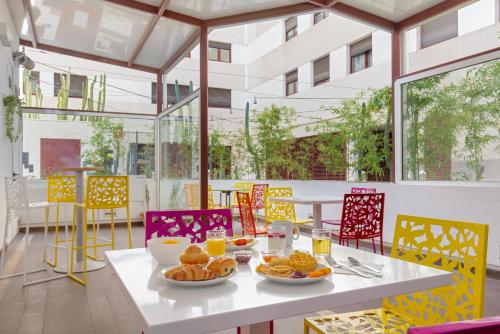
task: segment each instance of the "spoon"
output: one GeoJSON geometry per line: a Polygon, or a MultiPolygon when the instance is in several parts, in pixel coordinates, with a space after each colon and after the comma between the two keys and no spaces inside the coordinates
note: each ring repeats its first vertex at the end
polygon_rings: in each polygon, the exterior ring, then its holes
{"type": "Polygon", "coordinates": [[[354,266],[359,266],[367,269],[375,273],[380,276],[381,275],[381,271],[376,269],[377,268],[370,267],[372,266],[365,265],[361,263],[356,259],[352,257],[348,257],[349,262],[354,266]]]}

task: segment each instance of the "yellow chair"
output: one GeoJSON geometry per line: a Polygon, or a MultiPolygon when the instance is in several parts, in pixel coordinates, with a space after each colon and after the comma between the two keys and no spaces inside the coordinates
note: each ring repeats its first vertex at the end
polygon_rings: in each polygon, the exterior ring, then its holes
{"type": "Polygon", "coordinates": [[[293,197],[292,188],[288,187],[282,187],[280,188],[268,188],[265,190],[264,209],[264,220],[266,224],[272,223],[273,221],[280,220],[287,220],[291,221],[295,224],[306,224],[313,223],[313,219],[302,219],[296,218],[295,208],[294,203],[288,202],[272,201],[267,198],[272,197],[293,197]]]}
{"type": "Polygon", "coordinates": [[[453,272],[453,281],[451,285],[383,299],[381,309],[326,316],[305,318],[304,333],[308,334],[312,328],[316,333],[355,333],[369,330],[369,333],[406,333],[409,326],[422,326],[471,319],[482,318],[483,312],[488,231],[488,225],[403,215],[398,215],[391,256],[403,260],[453,272]]]}
{"type": "Polygon", "coordinates": [[[58,244],[69,241],[67,228],[67,224],[65,227],[66,236],[64,240],[59,240],[60,204],[69,203],[76,203],[76,176],[59,176],[53,175],[47,177],[48,183],[48,203],[55,203],[56,208],[55,227],[54,254],[54,261],[46,260],[49,265],[56,267],[58,262],[58,244]]]}
{"type": "Polygon", "coordinates": [[[97,247],[111,246],[115,250],[114,212],[115,209],[122,208],[126,208],[126,216],[128,228],[128,238],[129,248],[132,248],[131,224],[130,220],[129,203],[129,180],[128,176],[88,176],[84,203],[75,203],[73,213],[71,257],[69,276],[78,282],[84,285],[86,284],[86,260],[87,256],[97,260],[97,247]],[[111,243],[97,244],[97,238],[95,218],[94,210],[110,210],[111,236],[111,243]],[[84,224],[85,228],[83,229],[84,241],[82,246],[75,246],[76,210],[78,206],[84,210],[84,224]],[[76,249],[83,249],[84,255],[84,270],[82,279],[74,275],[74,254],[76,249]],[[88,210],[92,210],[92,217],[93,243],[91,246],[94,250],[93,256],[87,254],[88,244],[87,232],[88,210]]]}
{"type": "MultiPolygon", "coordinates": [[[[199,198],[200,186],[199,184],[186,184],[185,187],[189,187],[185,189],[190,189],[187,191],[190,198],[190,202],[192,205],[191,209],[199,209],[200,207],[200,202],[199,198]]],[[[222,208],[224,207],[217,205],[217,207],[214,203],[214,201],[213,194],[211,185],[208,185],[208,209],[213,209],[222,208]]]]}

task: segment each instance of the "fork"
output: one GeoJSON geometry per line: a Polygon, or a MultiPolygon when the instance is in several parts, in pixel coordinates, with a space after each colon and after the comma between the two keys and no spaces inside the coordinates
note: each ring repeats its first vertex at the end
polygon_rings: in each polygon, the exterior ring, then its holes
{"type": "Polygon", "coordinates": [[[336,262],[331,256],[332,255],[327,255],[326,257],[325,255],[325,260],[333,267],[342,268],[346,269],[362,277],[368,278],[372,278],[375,276],[364,273],[358,270],[342,264],[336,262]]]}

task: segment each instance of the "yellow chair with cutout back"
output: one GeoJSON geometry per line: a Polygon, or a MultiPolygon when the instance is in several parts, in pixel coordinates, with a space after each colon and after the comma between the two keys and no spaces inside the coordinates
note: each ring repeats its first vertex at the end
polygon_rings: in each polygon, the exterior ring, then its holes
{"type": "Polygon", "coordinates": [[[287,220],[292,222],[295,224],[306,224],[313,223],[313,219],[304,219],[296,218],[295,207],[294,203],[290,202],[274,201],[269,200],[269,197],[293,197],[292,187],[274,187],[265,189],[264,208],[264,220],[266,224],[272,223],[273,221],[280,220],[287,220]]]}
{"type": "Polygon", "coordinates": [[[421,326],[479,318],[483,316],[488,230],[488,225],[404,215],[398,215],[391,256],[403,260],[453,272],[453,281],[451,285],[383,299],[382,309],[305,318],[304,333],[309,334],[311,329],[317,333],[355,333],[356,329],[369,329],[371,333],[406,333],[409,326],[421,326]]]}
{"type": "Polygon", "coordinates": [[[86,285],[86,260],[87,256],[97,260],[97,247],[103,247],[110,246],[115,250],[115,241],[114,218],[115,209],[124,208],[126,211],[126,215],[128,231],[128,238],[129,248],[132,248],[132,242],[131,227],[129,207],[129,180],[128,176],[88,176],[86,186],[85,203],[74,203],[71,245],[71,258],[69,276],[80,283],[86,285]],[[97,244],[97,236],[95,218],[94,214],[95,210],[110,210],[111,236],[111,242],[97,244]],[[84,241],[82,246],[75,246],[76,210],[78,206],[84,210],[84,225],[85,227],[83,231],[84,241]],[[84,263],[83,278],[77,277],[74,273],[74,254],[77,249],[83,249],[84,255],[84,263]],[[88,244],[87,230],[88,214],[88,210],[92,211],[92,234],[93,243],[90,247],[88,244]],[[94,255],[88,255],[87,251],[88,248],[94,248],[94,255]]]}
{"type": "Polygon", "coordinates": [[[69,241],[68,235],[67,224],[65,224],[65,229],[66,235],[65,239],[61,240],[59,238],[60,208],[61,204],[76,203],[76,176],[52,175],[47,177],[48,185],[48,192],[47,197],[49,203],[55,203],[56,210],[55,223],[54,256],[54,260],[45,260],[50,265],[56,267],[58,263],[58,254],[59,244],[69,241]]]}

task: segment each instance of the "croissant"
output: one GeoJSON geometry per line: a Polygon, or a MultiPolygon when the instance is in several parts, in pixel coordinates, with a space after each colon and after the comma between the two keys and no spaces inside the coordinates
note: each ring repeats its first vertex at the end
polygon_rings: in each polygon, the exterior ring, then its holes
{"type": "Polygon", "coordinates": [[[209,259],[209,254],[205,251],[199,246],[194,244],[189,246],[184,250],[184,252],[180,257],[180,262],[183,264],[200,264],[204,265],[208,263],[209,259]]]}
{"type": "Polygon", "coordinates": [[[227,257],[222,257],[224,258],[217,258],[213,260],[208,264],[207,269],[213,272],[214,272],[217,277],[221,277],[229,275],[236,266],[237,264],[235,259],[227,257]]]}
{"type": "Polygon", "coordinates": [[[206,269],[201,265],[182,265],[184,266],[177,267],[170,270],[165,273],[165,277],[171,279],[179,281],[194,281],[209,280],[215,278],[215,274],[211,271],[206,269]]]}

